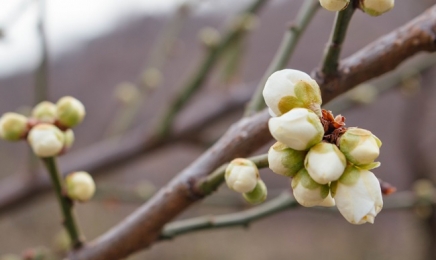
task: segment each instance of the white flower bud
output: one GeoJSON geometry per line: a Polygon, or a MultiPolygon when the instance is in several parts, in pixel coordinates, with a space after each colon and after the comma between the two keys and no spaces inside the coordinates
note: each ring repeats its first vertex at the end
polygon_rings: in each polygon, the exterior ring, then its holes
{"type": "Polygon", "coordinates": [[[36,119],[41,122],[48,123],[54,123],[54,122],[56,118],[56,105],[52,103],[47,101],[43,101],[38,104],[33,108],[32,113],[32,117],[36,119]]]}
{"type": "Polygon", "coordinates": [[[95,192],[95,184],[93,179],[89,173],[82,171],[76,172],[69,174],[66,178],[66,188],[68,197],[73,200],[77,200],[83,202],[87,201],[92,198],[95,192]]]}
{"type": "Polygon", "coordinates": [[[307,74],[301,71],[289,69],[285,69],[274,73],[268,78],[263,91],[265,102],[275,115],[279,116],[289,111],[294,108],[306,108],[312,110],[319,116],[321,116],[321,110],[320,106],[322,102],[320,89],[317,83],[307,74]]]}
{"type": "Polygon", "coordinates": [[[257,204],[261,203],[266,200],[267,196],[267,188],[265,184],[262,180],[259,179],[255,188],[250,192],[244,193],[243,196],[246,201],[252,204],[257,204]]]}
{"type": "Polygon", "coordinates": [[[19,140],[24,137],[28,130],[27,121],[28,121],[26,117],[17,113],[8,112],[8,113],[3,114],[1,118],[0,119],[0,137],[5,140],[11,141],[15,141],[19,140]]]}
{"type": "Polygon", "coordinates": [[[375,159],[379,156],[379,149],[382,144],[380,140],[374,135],[369,131],[364,129],[358,128],[348,128],[348,130],[341,136],[339,144],[340,149],[347,159],[347,160],[356,165],[364,165],[373,163],[375,159]]]}
{"type": "Polygon", "coordinates": [[[57,106],[56,115],[58,120],[61,125],[70,128],[76,126],[82,122],[85,115],[85,108],[83,104],[78,100],[70,96],[67,96],[60,98],[56,105],[57,106]]]}
{"type": "Polygon", "coordinates": [[[320,184],[314,181],[309,175],[306,169],[302,168],[292,180],[291,185],[293,189],[293,194],[298,203],[305,207],[322,206],[335,206],[334,201],[329,194],[329,186],[320,184]]]}
{"type": "Polygon", "coordinates": [[[39,157],[50,157],[58,155],[62,149],[64,145],[64,133],[55,126],[50,124],[38,124],[30,130],[28,137],[28,141],[34,153],[39,157]]]}
{"type": "Polygon", "coordinates": [[[219,43],[221,39],[221,36],[218,30],[212,27],[203,27],[198,34],[198,37],[200,40],[206,47],[211,48],[216,47],[219,43]]]}
{"type": "Polygon", "coordinates": [[[372,16],[378,16],[390,10],[394,7],[394,0],[360,0],[362,10],[366,13],[372,16]]]}
{"type": "Polygon", "coordinates": [[[123,82],[116,86],[114,93],[115,98],[123,104],[129,104],[137,100],[141,97],[141,93],[136,85],[132,83],[128,82],[123,82]]]}
{"type": "Polygon", "coordinates": [[[322,7],[330,11],[340,11],[346,8],[350,2],[350,0],[320,0],[320,3],[322,7]]]}
{"type": "Polygon", "coordinates": [[[314,145],[318,143],[322,140],[324,133],[324,129],[318,116],[310,110],[303,108],[295,108],[281,116],[272,118],[269,121],[269,129],[273,137],[278,141],[297,151],[307,150],[314,145]]]}
{"type": "Polygon", "coordinates": [[[274,172],[281,175],[292,177],[300,170],[304,167],[304,160],[307,152],[294,150],[279,142],[277,142],[269,149],[268,156],[269,168],[274,172]]]}
{"type": "Polygon", "coordinates": [[[344,173],[338,181],[332,182],[331,186],[332,194],[336,202],[337,207],[346,220],[353,224],[363,224],[367,222],[373,223],[376,216],[381,210],[383,206],[382,195],[379,181],[375,175],[370,171],[359,169],[349,164],[344,173]]]}
{"type": "Polygon", "coordinates": [[[75,137],[74,133],[72,129],[67,129],[64,133],[64,148],[68,150],[69,149],[71,148],[74,142],[75,138],[75,137]]]}
{"type": "Polygon", "coordinates": [[[241,158],[237,158],[230,162],[230,163],[226,169],[225,175],[225,179],[228,186],[231,189],[238,192],[243,193],[251,192],[256,186],[259,179],[259,174],[257,166],[251,161],[247,159],[241,158]]]}
{"type": "Polygon", "coordinates": [[[337,147],[333,144],[321,142],[311,148],[308,153],[305,159],[305,167],[312,178],[317,182],[321,184],[327,184],[332,181],[338,180],[343,173],[345,169],[346,165],[346,158],[337,147]]]}

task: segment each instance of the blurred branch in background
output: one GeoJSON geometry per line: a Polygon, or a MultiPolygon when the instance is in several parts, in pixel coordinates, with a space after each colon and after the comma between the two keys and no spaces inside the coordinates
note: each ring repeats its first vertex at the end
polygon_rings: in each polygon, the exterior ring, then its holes
{"type": "Polygon", "coordinates": [[[7,35],[7,30],[14,25],[14,23],[18,21],[22,16],[31,3],[35,1],[36,0],[22,0],[16,5],[17,7],[7,16],[1,24],[0,22],[0,40],[4,37],[8,36],[7,35]]]}
{"type": "Polygon", "coordinates": [[[288,29],[285,33],[278,49],[274,57],[259,83],[251,100],[247,105],[245,113],[246,117],[252,115],[264,108],[265,104],[263,99],[262,92],[265,84],[269,76],[276,71],[285,68],[295,49],[301,36],[314,16],[320,6],[318,0],[306,0],[302,5],[294,21],[289,25],[288,29]]]}

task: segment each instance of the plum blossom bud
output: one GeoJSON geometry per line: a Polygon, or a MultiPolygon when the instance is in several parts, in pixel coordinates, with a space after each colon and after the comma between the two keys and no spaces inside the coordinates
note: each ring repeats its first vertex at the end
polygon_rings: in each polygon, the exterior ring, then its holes
{"type": "Polygon", "coordinates": [[[137,100],[141,97],[141,93],[136,85],[130,82],[123,82],[116,86],[114,93],[114,97],[123,104],[129,104],[137,100]]]}
{"type": "Polygon", "coordinates": [[[27,125],[27,121],[28,121],[26,117],[17,113],[9,112],[8,113],[4,113],[0,119],[0,138],[1,138],[8,141],[15,141],[19,140],[24,137],[27,132],[28,128],[27,125]]]}
{"type": "Polygon", "coordinates": [[[315,113],[310,110],[303,108],[295,108],[281,116],[272,118],[269,121],[269,129],[273,137],[278,141],[295,150],[302,151],[308,149],[322,140],[324,134],[324,130],[319,118],[315,113]]]}
{"type": "Polygon", "coordinates": [[[269,150],[268,154],[268,158],[269,168],[274,172],[281,175],[292,177],[300,170],[304,167],[304,160],[307,152],[294,150],[279,142],[276,142],[269,150]]]}
{"type": "Polygon", "coordinates": [[[74,142],[75,138],[75,137],[74,133],[72,129],[67,129],[64,133],[64,148],[68,150],[69,149],[71,148],[74,142]]]}
{"type": "Polygon", "coordinates": [[[317,182],[321,184],[327,184],[332,181],[338,180],[344,172],[347,163],[345,157],[337,147],[336,145],[328,143],[321,142],[311,148],[308,153],[305,159],[305,167],[312,178],[317,182]]]}
{"type": "Polygon", "coordinates": [[[317,83],[307,74],[301,71],[290,69],[285,69],[274,73],[268,78],[263,91],[265,102],[275,115],[279,116],[289,111],[294,108],[306,108],[312,110],[319,116],[321,116],[321,109],[320,107],[322,102],[320,89],[317,83]]]}
{"type": "Polygon", "coordinates": [[[32,117],[36,119],[41,122],[48,123],[52,123],[55,121],[56,117],[56,105],[52,103],[47,101],[43,101],[38,104],[33,108],[32,113],[32,117]]]}
{"type": "Polygon", "coordinates": [[[350,0],[320,0],[320,3],[322,7],[330,11],[340,11],[346,8],[350,2],[350,0]]]}
{"type": "Polygon", "coordinates": [[[316,182],[311,178],[306,169],[302,168],[292,180],[291,185],[293,189],[293,194],[298,203],[305,207],[322,206],[330,207],[335,205],[335,202],[329,194],[329,186],[320,184],[316,182]]]}
{"type": "Polygon", "coordinates": [[[219,43],[221,39],[221,36],[218,30],[212,27],[205,27],[201,29],[198,35],[198,37],[200,40],[206,47],[211,48],[216,47],[219,43]]]}
{"type": "Polygon", "coordinates": [[[238,192],[243,193],[251,192],[256,186],[259,179],[259,174],[257,166],[251,161],[247,159],[241,158],[237,158],[230,162],[226,169],[225,174],[225,179],[228,186],[231,189],[238,192]]]}
{"type": "Polygon", "coordinates": [[[390,10],[394,7],[394,0],[360,0],[361,7],[364,12],[372,16],[378,16],[390,10]]]}
{"type": "Polygon", "coordinates": [[[34,153],[39,157],[50,157],[58,155],[62,149],[64,145],[64,133],[55,126],[50,124],[44,124],[39,124],[32,128],[29,133],[28,137],[28,141],[34,153]]]}
{"type": "Polygon", "coordinates": [[[76,126],[82,122],[85,115],[85,108],[83,104],[77,99],[70,96],[65,96],[58,100],[57,105],[56,115],[58,120],[61,125],[70,128],[76,126]]]}
{"type": "Polygon", "coordinates": [[[354,127],[349,129],[341,136],[339,144],[340,149],[347,159],[347,160],[356,165],[365,165],[373,163],[375,159],[379,156],[379,151],[382,144],[380,140],[374,135],[370,131],[363,129],[354,127]]]}
{"type": "Polygon", "coordinates": [[[333,197],[340,212],[346,220],[353,224],[363,224],[367,222],[373,223],[376,216],[381,210],[383,206],[382,195],[379,181],[373,173],[369,171],[357,168],[351,165],[349,165],[339,180],[331,183],[331,189],[333,197]]]}
{"type": "Polygon", "coordinates": [[[66,178],[66,189],[68,197],[73,200],[77,200],[83,202],[87,201],[92,198],[95,192],[95,184],[93,179],[89,173],[82,171],[78,171],[80,172],[76,172],[69,174],[66,178]]]}
{"type": "Polygon", "coordinates": [[[255,187],[251,192],[244,193],[243,196],[246,201],[252,204],[258,204],[264,202],[267,197],[267,188],[265,184],[262,180],[259,179],[256,186],[255,187]]]}

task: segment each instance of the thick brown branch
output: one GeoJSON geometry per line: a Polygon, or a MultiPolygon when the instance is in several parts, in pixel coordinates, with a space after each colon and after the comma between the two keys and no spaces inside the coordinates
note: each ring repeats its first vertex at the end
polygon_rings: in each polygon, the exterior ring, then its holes
{"type": "MultiPolygon", "coordinates": [[[[138,209],[122,222],[83,249],[71,253],[69,258],[74,260],[81,259],[103,260],[120,259],[140,249],[147,247],[157,239],[164,225],[200,198],[194,195],[191,188],[196,181],[210,173],[217,167],[235,157],[240,156],[245,157],[271,139],[266,124],[269,117],[266,110],[251,117],[242,119],[231,128],[218,142],[159,191],[153,198],[138,209]]],[[[409,23],[365,48],[361,51],[342,62],[340,66],[340,77],[329,81],[319,81],[324,90],[324,100],[328,101],[356,85],[393,69],[407,58],[420,51],[436,51],[436,5],[428,11],[409,23]]]]}

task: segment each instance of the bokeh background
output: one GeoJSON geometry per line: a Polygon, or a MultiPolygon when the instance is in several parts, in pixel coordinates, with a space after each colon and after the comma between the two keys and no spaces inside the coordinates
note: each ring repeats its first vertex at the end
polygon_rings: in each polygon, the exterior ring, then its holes
{"type": "MultiPolygon", "coordinates": [[[[54,102],[63,95],[71,95],[83,101],[87,110],[87,118],[76,130],[76,141],[71,152],[75,153],[112,135],[114,120],[126,106],[115,93],[121,82],[134,82],[148,63],[160,34],[174,17],[182,1],[51,1],[46,1],[45,20],[49,54],[49,100],[54,102]]],[[[354,226],[348,223],[339,213],[310,208],[296,208],[253,223],[247,228],[233,228],[199,232],[178,237],[171,241],[160,242],[128,259],[417,259],[433,259],[429,254],[434,241],[431,220],[433,208],[427,205],[404,209],[382,210],[373,225],[354,226]]],[[[380,159],[382,166],[374,171],[376,175],[397,187],[399,192],[413,189],[415,180],[423,178],[432,179],[436,168],[434,157],[436,105],[436,68],[431,66],[436,57],[426,54],[401,67],[401,72],[375,81],[348,95],[347,100],[329,103],[335,114],[342,113],[347,119],[347,125],[369,129],[383,141],[380,159]],[[379,94],[377,89],[387,89],[379,94]]],[[[196,140],[174,142],[100,172],[96,180],[99,190],[94,201],[76,206],[79,222],[88,240],[95,238],[133,212],[153,190],[158,189],[194,160],[234,122],[243,115],[242,103],[239,108],[198,131],[196,140]]],[[[270,0],[259,13],[256,27],[250,31],[237,51],[238,59],[235,73],[225,78],[226,62],[220,62],[203,88],[177,118],[176,128],[201,117],[205,110],[219,106],[227,99],[252,92],[269,64],[287,27],[296,14],[303,0],[270,0]]],[[[0,40],[0,112],[17,111],[24,113],[35,104],[35,74],[41,55],[36,25],[38,18],[38,1],[13,1],[0,0],[0,27],[3,36],[0,40]]],[[[230,20],[251,1],[199,0],[189,2],[188,12],[161,71],[162,84],[142,102],[139,113],[129,128],[146,124],[151,127],[194,70],[207,50],[200,42],[198,34],[204,27],[211,27],[223,32],[230,20]]],[[[27,249],[42,246],[58,251],[61,238],[60,214],[54,195],[47,191],[0,212],[0,256],[9,253],[19,254],[27,249]]],[[[346,57],[378,38],[404,24],[434,4],[433,0],[398,1],[391,12],[376,18],[357,11],[352,20],[342,55],[346,57]]],[[[304,34],[288,67],[309,72],[319,64],[334,18],[333,13],[320,9],[304,34]]],[[[180,218],[210,214],[223,214],[248,208],[240,196],[223,187],[212,196],[187,211],[180,218]]],[[[0,141],[0,182],[13,175],[29,173],[29,153],[25,143],[9,143],[0,141]]],[[[269,189],[270,199],[289,187],[289,180],[266,169],[261,174],[269,189]]],[[[258,153],[267,151],[268,145],[260,151],[252,151],[258,153]]]]}

